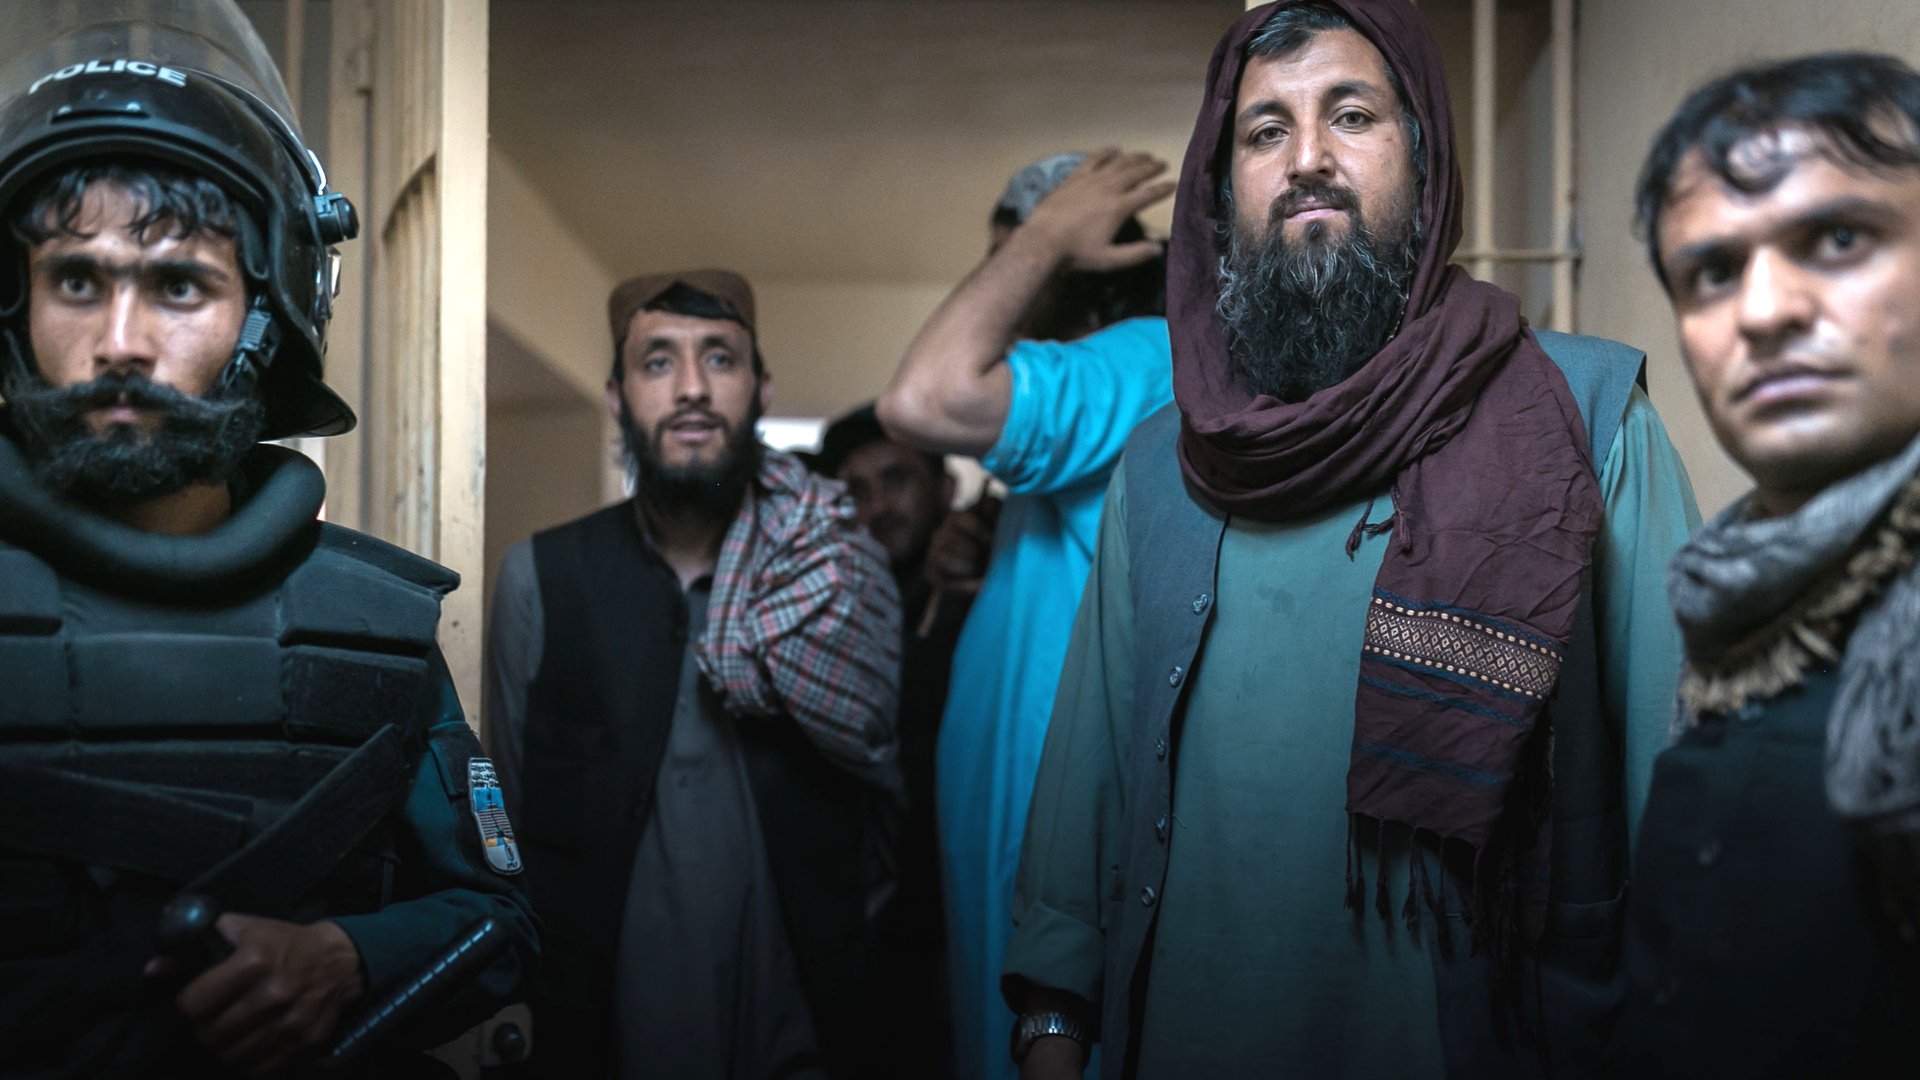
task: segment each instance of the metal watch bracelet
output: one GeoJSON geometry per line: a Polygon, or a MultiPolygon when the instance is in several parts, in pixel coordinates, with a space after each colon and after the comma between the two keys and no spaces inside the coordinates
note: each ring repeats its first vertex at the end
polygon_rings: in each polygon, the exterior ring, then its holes
{"type": "Polygon", "coordinates": [[[1022,1014],[1013,1026],[1010,1050],[1011,1058],[1016,1064],[1023,1063],[1035,1041],[1042,1037],[1054,1035],[1070,1038],[1080,1046],[1084,1058],[1088,1043],[1086,1027],[1078,1018],[1069,1013],[1057,1011],[1022,1014]]]}

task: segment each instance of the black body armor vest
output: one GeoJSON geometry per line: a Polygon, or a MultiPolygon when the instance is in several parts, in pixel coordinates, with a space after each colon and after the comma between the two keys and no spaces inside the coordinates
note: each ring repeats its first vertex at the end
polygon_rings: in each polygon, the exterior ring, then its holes
{"type": "Polygon", "coordinates": [[[210,1066],[166,1004],[170,994],[140,973],[158,947],[158,910],[181,891],[204,893],[225,910],[300,922],[377,911],[392,895],[397,865],[393,825],[437,708],[444,669],[434,645],[440,599],[458,583],[452,572],[372,538],[317,521],[325,486],[317,467],[291,451],[261,445],[247,459],[232,517],[205,537],[145,533],[59,501],[35,483],[12,441],[0,436],[0,823],[0,1042],[10,1053],[0,1072],[29,1076],[145,1075],[165,1061],[171,1071],[204,1075],[210,1066]]]}
{"type": "MultiPolygon", "coordinates": [[[[64,577],[31,551],[0,542],[0,742],[0,773],[12,824],[0,841],[0,901],[15,918],[0,921],[0,957],[65,952],[89,924],[121,904],[107,887],[97,904],[76,904],[75,871],[160,899],[203,874],[270,826],[383,727],[391,724],[408,751],[420,747],[440,597],[455,583],[452,573],[378,541],[332,526],[319,526],[286,560],[293,568],[279,580],[193,604],[156,604],[64,577]]],[[[375,910],[387,899],[391,862],[382,828],[290,907],[256,914],[312,918],[375,910]]]]}
{"type": "Polygon", "coordinates": [[[325,482],[312,462],[282,447],[260,446],[246,460],[232,517],[205,537],[177,537],[142,532],[56,500],[34,482],[11,439],[0,437],[0,821],[0,967],[64,955],[123,924],[149,922],[150,910],[187,884],[210,892],[225,908],[284,919],[375,910],[385,897],[392,862],[380,827],[406,779],[405,761],[421,747],[440,599],[458,583],[453,572],[369,537],[317,521],[325,482]]]}

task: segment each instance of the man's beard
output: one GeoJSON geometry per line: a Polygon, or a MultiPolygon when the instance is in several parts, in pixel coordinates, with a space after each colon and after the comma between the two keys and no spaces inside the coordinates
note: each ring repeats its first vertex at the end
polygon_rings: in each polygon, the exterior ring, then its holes
{"type": "Polygon", "coordinates": [[[1249,238],[1235,222],[1230,199],[1224,207],[1228,241],[1220,263],[1220,288],[1217,309],[1228,330],[1230,363],[1254,393],[1296,403],[1347,378],[1380,351],[1398,329],[1421,252],[1421,229],[1411,200],[1391,214],[1378,236],[1361,221],[1357,196],[1349,189],[1327,185],[1292,188],[1275,201],[1264,238],[1249,238]],[[1283,226],[1288,210],[1309,198],[1348,212],[1351,226],[1344,237],[1331,237],[1319,222],[1311,222],[1301,238],[1288,241],[1283,226]]]}
{"type": "Polygon", "coordinates": [[[34,375],[15,370],[5,379],[6,417],[39,484],[68,499],[92,505],[112,506],[134,504],[202,484],[226,484],[234,479],[265,428],[265,407],[255,387],[221,382],[205,396],[190,395],[132,372],[113,372],[81,384],[56,389],[34,375]],[[144,410],[156,417],[159,426],[150,430],[116,422],[97,432],[88,422],[88,413],[125,404],[144,410]]]}
{"type": "Polygon", "coordinates": [[[679,410],[657,422],[650,435],[642,429],[623,398],[620,419],[623,461],[635,493],[644,505],[662,511],[702,511],[723,517],[736,511],[750,481],[757,473],[762,455],[755,428],[761,412],[757,399],[751,403],[744,423],[736,427],[711,410],[679,410]],[[719,425],[725,436],[719,457],[709,461],[670,466],[665,462],[664,445],[670,423],[693,414],[719,425]]]}
{"type": "Polygon", "coordinates": [[[874,517],[867,522],[867,531],[887,552],[890,564],[897,576],[908,573],[915,573],[924,560],[937,519],[929,521],[917,528],[915,520],[906,514],[888,513],[874,517]]]}

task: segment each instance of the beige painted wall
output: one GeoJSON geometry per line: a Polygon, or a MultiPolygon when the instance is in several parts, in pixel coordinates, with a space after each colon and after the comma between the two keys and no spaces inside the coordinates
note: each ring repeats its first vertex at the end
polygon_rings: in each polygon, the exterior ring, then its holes
{"type": "Polygon", "coordinates": [[[488,314],[490,322],[508,335],[580,396],[598,396],[611,358],[604,305],[616,279],[560,218],[548,198],[525,179],[520,169],[494,146],[489,152],[488,251],[488,314]]]}
{"type": "Polygon", "coordinates": [[[1751,485],[1718,448],[1701,415],[1682,366],[1669,309],[1631,229],[1633,184],[1652,138],[1690,88],[1745,61],[1827,49],[1878,49],[1920,63],[1920,5],[1908,0],[1853,0],[1834,4],[1773,0],[1582,0],[1578,49],[1577,103],[1581,124],[1577,171],[1585,259],[1580,278],[1581,330],[1634,343],[1648,351],[1651,394],[1691,474],[1703,513],[1714,514],[1751,485]]]}
{"type": "Polygon", "coordinates": [[[908,341],[951,288],[947,283],[901,283],[768,280],[754,282],[759,313],[761,346],[774,379],[770,416],[830,418],[878,394],[892,374],[908,341]]]}

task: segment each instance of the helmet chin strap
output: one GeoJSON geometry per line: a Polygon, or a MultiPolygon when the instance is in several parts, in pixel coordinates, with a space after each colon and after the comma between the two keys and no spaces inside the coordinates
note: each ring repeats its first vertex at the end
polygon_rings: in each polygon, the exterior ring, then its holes
{"type": "Polygon", "coordinates": [[[219,377],[218,386],[224,392],[247,392],[257,386],[279,343],[280,334],[265,297],[255,298],[245,319],[232,356],[219,377]]]}
{"type": "Polygon", "coordinates": [[[0,324],[0,416],[4,416],[8,405],[5,392],[16,377],[32,382],[36,374],[28,351],[23,341],[24,328],[12,323],[0,324]]]}

